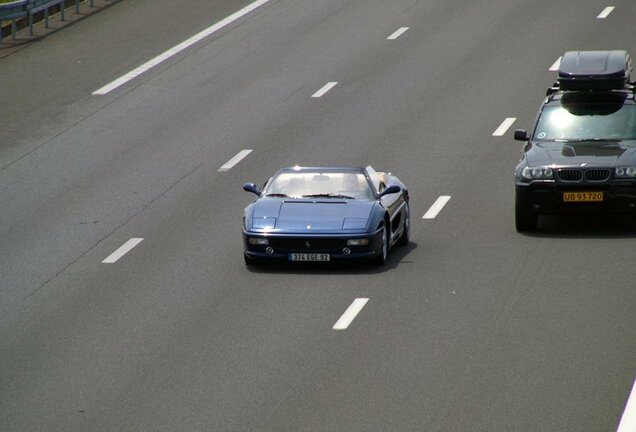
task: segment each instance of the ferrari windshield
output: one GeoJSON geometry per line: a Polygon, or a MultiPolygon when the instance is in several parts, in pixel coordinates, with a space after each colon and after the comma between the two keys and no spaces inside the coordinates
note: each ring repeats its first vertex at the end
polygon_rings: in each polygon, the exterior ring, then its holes
{"type": "Polygon", "coordinates": [[[371,186],[362,172],[348,171],[304,171],[284,171],[274,178],[269,184],[264,192],[264,196],[272,196],[303,198],[330,198],[353,199],[373,199],[374,195],[371,186]]]}
{"type": "Polygon", "coordinates": [[[623,104],[624,100],[595,99],[594,101],[569,98],[564,97],[559,105],[550,105],[545,107],[540,116],[534,135],[534,139],[546,141],[555,140],[572,140],[576,141],[591,140],[636,140],[636,105],[630,104],[623,104]]]}

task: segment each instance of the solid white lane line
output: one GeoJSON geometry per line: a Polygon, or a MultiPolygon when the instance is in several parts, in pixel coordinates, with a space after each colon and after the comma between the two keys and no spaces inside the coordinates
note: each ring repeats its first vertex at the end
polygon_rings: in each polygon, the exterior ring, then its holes
{"type": "Polygon", "coordinates": [[[613,6],[608,6],[595,18],[600,19],[604,19],[616,8],[613,6]]]}
{"type": "Polygon", "coordinates": [[[424,215],[422,219],[434,219],[437,215],[451,198],[450,196],[440,196],[424,215]]]}
{"type": "Polygon", "coordinates": [[[388,37],[386,38],[389,40],[394,40],[396,39],[409,29],[409,27],[402,27],[396,31],[388,37]]]}
{"type": "Polygon", "coordinates": [[[105,259],[101,263],[114,263],[127,253],[142,241],[145,240],[142,238],[131,238],[119,248],[105,259]]]}
{"type": "Polygon", "coordinates": [[[334,330],[342,330],[347,329],[350,324],[355,318],[369,300],[368,298],[356,298],[353,302],[345,312],[336,323],[333,327],[334,330]]]}
{"type": "Polygon", "coordinates": [[[335,82],[329,82],[326,84],[319,90],[312,95],[313,98],[317,98],[321,97],[331,89],[337,85],[339,83],[335,82]]]}
{"type": "Polygon", "coordinates": [[[636,380],[635,380],[623,414],[621,418],[617,432],[636,432],[636,380]]]}
{"type": "Polygon", "coordinates": [[[217,170],[221,172],[227,171],[237,164],[238,163],[249,154],[254,150],[248,149],[241,151],[217,170]]]}
{"type": "Polygon", "coordinates": [[[562,57],[559,57],[556,61],[549,69],[549,71],[556,71],[559,69],[562,57]]]}
{"type": "Polygon", "coordinates": [[[173,56],[228,25],[271,0],[257,0],[231,15],[177,45],[115,80],[92,93],[94,95],[104,95],[126,83],[173,56]]]}
{"type": "Polygon", "coordinates": [[[506,118],[497,129],[493,132],[492,136],[503,136],[516,120],[516,118],[506,118]]]}

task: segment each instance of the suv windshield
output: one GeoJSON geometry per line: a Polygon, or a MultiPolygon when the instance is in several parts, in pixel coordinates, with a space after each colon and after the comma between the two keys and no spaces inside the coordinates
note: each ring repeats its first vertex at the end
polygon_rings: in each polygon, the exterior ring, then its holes
{"type": "Polygon", "coordinates": [[[373,193],[370,185],[363,173],[350,171],[336,172],[303,171],[295,172],[286,171],[281,173],[273,179],[264,192],[265,196],[283,196],[299,198],[332,198],[355,199],[373,199],[373,193]]]}
{"type": "Polygon", "coordinates": [[[550,105],[545,107],[541,113],[533,139],[546,141],[559,140],[636,140],[636,105],[624,103],[626,96],[620,93],[616,94],[599,95],[592,93],[582,95],[578,94],[566,95],[562,97],[560,105],[550,105]]]}

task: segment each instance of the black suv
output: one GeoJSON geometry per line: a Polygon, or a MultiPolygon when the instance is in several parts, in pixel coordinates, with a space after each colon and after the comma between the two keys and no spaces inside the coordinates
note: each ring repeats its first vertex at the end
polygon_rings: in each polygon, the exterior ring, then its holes
{"type": "Polygon", "coordinates": [[[562,57],[558,74],[558,82],[548,89],[546,98],[541,106],[531,134],[524,130],[515,130],[514,139],[525,142],[521,159],[515,170],[516,195],[515,204],[516,231],[528,231],[536,229],[539,215],[546,214],[604,211],[636,211],[636,105],[634,83],[630,82],[631,60],[626,51],[567,51],[562,57]]]}

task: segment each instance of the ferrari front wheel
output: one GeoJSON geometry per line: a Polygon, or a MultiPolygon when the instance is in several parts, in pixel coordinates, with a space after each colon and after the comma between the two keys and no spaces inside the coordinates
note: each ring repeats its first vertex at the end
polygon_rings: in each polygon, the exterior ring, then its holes
{"type": "Polygon", "coordinates": [[[375,265],[381,266],[385,264],[388,256],[389,245],[388,234],[386,225],[383,225],[382,232],[382,247],[381,251],[378,255],[375,260],[375,265]]]}
{"type": "Polygon", "coordinates": [[[406,205],[404,216],[404,222],[403,231],[397,243],[397,244],[401,246],[407,246],[410,240],[410,210],[408,202],[406,205]]]}

